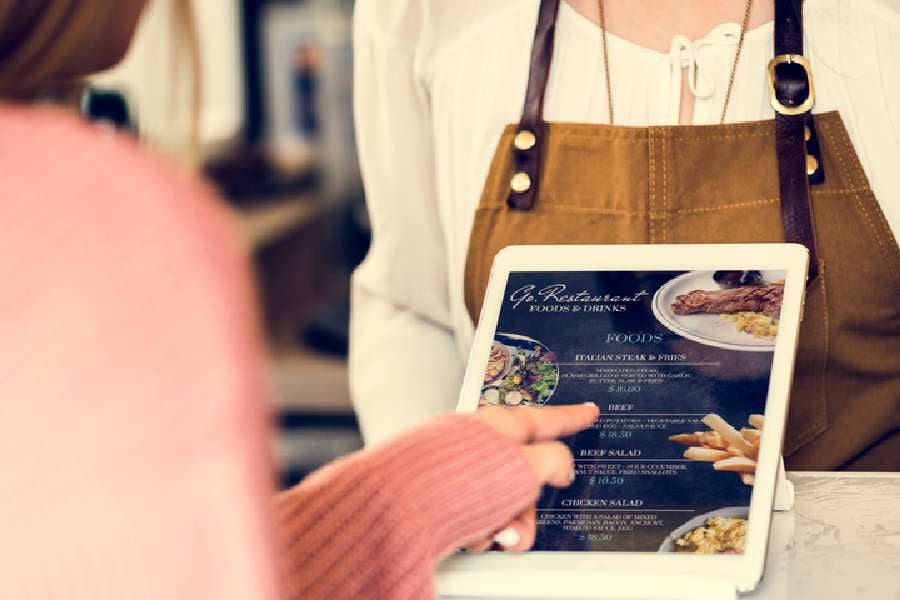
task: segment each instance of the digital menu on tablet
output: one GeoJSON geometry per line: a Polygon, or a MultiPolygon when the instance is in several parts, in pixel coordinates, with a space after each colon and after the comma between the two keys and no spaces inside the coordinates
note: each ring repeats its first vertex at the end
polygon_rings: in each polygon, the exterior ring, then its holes
{"type": "Polygon", "coordinates": [[[480,405],[535,406],[595,402],[602,414],[592,427],[567,439],[576,461],[576,479],[568,489],[546,488],[538,503],[536,551],[614,551],[740,554],[744,551],[750,503],[786,275],[784,271],[513,272],[509,275],[480,395],[480,405]]]}

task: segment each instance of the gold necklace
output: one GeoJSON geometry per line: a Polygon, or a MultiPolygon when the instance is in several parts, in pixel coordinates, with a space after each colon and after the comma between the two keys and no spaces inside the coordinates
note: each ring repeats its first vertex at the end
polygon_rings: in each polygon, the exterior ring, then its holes
{"type": "MultiPolygon", "coordinates": [[[[720,124],[724,123],[734,83],[735,76],[747,29],[753,0],[746,0],[744,14],[737,46],[726,92],[725,99],[720,119],[720,124]]],[[[609,123],[614,124],[614,113],[612,97],[608,52],[607,31],[605,24],[604,0],[598,0],[599,16],[599,22],[602,40],[603,59],[607,93],[609,123]]]]}

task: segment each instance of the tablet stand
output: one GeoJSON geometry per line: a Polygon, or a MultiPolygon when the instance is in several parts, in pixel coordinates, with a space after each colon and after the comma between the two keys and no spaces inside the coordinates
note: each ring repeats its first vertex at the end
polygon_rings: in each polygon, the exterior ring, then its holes
{"type": "Polygon", "coordinates": [[[779,460],[778,469],[776,475],[776,480],[775,493],[773,507],[773,511],[791,511],[794,505],[794,486],[786,477],[783,456],[779,460]]]}

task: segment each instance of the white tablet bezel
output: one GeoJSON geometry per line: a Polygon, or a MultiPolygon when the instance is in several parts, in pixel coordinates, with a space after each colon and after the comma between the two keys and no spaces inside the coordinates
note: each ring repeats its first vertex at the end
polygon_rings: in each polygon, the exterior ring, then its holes
{"type": "MultiPolygon", "coordinates": [[[[519,271],[667,271],[775,269],[786,271],[784,297],[765,413],[766,426],[762,437],[755,482],[749,513],[747,546],[744,555],[708,556],[672,554],[596,552],[532,552],[518,555],[491,553],[475,556],[456,556],[443,563],[439,571],[439,592],[452,593],[445,582],[456,581],[455,587],[490,595],[500,588],[508,595],[515,595],[523,579],[516,574],[544,572],[562,575],[555,592],[562,597],[567,586],[565,574],[604,572],[608,574],[636,572],[670,573],[674,576],[695,575],[732,581],[739,592],[754,589],[762,575],[781,450],[805,287],[808,259],[807,248],[796,244],[733,244],[725,245],[515,246],[510,246],[500,251],[495,258],[458,405],[458,411],[473,412],[477,407],[483,376],[501,307],[509,273],[519,271]]],[[[585,592],[573,588],[572,593],[585,592]]]]}

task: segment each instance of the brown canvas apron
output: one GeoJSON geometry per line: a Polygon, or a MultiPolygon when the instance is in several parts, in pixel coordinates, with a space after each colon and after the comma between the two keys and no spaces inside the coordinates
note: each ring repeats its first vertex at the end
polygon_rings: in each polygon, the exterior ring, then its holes
{"type": "MultiPolygon", "coordinates": [[[[900,470],[900,249],[875,198],[839,114],[833,111],[799,123],[801,133],[805,122],[814,132],[804,147],[813,156],[809,189],[805,169],[800,183],[789,171],[782,146],[797,141],[779,131],[786,119],[711,126],[626,127],[591,124],[544,123],[539,117],[551,59],[557,0],[542,0],[522,123],[506,127],[499,142],[474,221],[466,262],[465,299],[473,321],[479,313],[493,257],[504,246],[519,244],[720,243],[803,241],[817,254],[818,274],[808,287],[784,450],[789,469],[823,469],[900,470]],[[802,188],[802,207],[786,206],[791,184],[802,188]],[[802,239],[803,210],[813,213],[808,240],[802,239]],[[793,217],[800,218],[800,234],[787,226],[793,217]]],[[[799,0],[794,2],[797,11],[786,25],[794,28],[789,44],[803,39],[798,31],[799,0]]],[[[777,22],[785,12],[776,5],[776,47],[786,28],[777,22]]]]}

